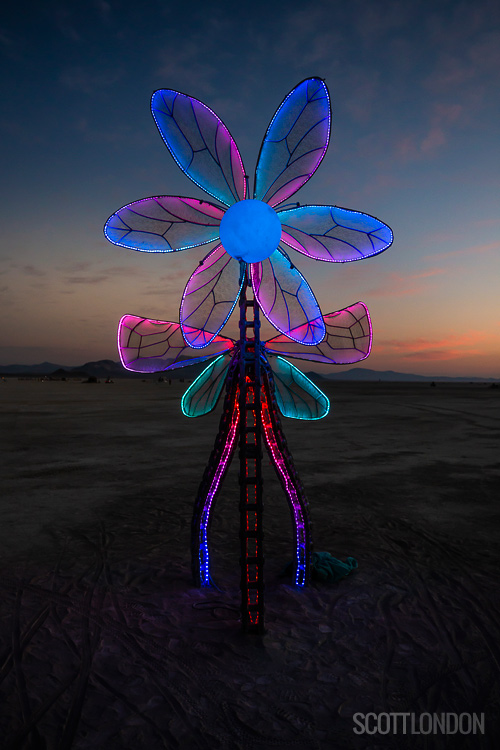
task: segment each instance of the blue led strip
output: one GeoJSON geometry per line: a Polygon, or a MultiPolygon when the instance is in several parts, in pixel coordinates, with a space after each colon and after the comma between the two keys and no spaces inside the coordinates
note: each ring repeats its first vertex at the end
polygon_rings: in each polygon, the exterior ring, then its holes
{"type": "Polygon", "coordinates": [[[309,515],[308,504],[302,485],[294,466],[292,457],[288,449],[279,418],[274,397],[274,386],[272,374],[267,363],[263,379],[262,426],[263,437],[270,458],[288,500],[295,535],[294,570],[293,578],[295,585],[302,587],[308,584],[310,577],[310,563],[312,551],[312,545],[311,524],[309,515]]]}
{"type": "Polygon", "coordinates": [[[328,146],[331,122],[331,111],[328,91],[323,81],[319,78],[310,78],[303,81],[299,84],[287,95],[270,122],[260,149],[255,174],[255,181],[254,198],[265,199],[268,195],[267,202],[274,207],[295,193],[315,172],[326,152],[328,146]],[[259,172],[267,171],[267,163],[275,152],[272,145],[284,142],[288,157],[283,167],[270,183],[260,186],[259,172]],[[304,131],[294,132],[300,119],[310,105],[322,100],[326,103],[318,119],[314,120],[304,131]],[[297,161],[320,151],[316,159],[306,160],[308,171],[295,174],[286,182],[281,185],[272,193],[273,187],[297,161]],[[318,135],[317,145],[309,150],[302,153],[293,160],[293,157],[306,137],[322,123],[327,123],[324,136],[318,135]],[[295,105],[297,100],[304,95],[304,87],[306,87],[306,101],[296,114],[291,125],[285,133],[283,123],[279,121],[286,111],[292,109],[295,105]],[[275,201],[275,195],[294,182],[300,182],[279,199],[275,201]],[[294,146],[290,149],[289,138],[300,136],[294,146]],[[273,132],[277,128],[280,138],[273,138],[273,132]]]}
{"type": "Polygon", "coordinates": [[[182,296],[179,315],[181,327],[186,340],[192,348],[204,348],[216,337],[227,321],[235,308],[243,283],[243,278],[240,265],[239,272],[239,277],[233,288],[234,298],[221,300],[216,299],[215,290],[222,276],[226,271],[226,288],[229,284],[227,277],[228,266],[237,262],[224,252],[221,244],[203,259],[188,281],[182,296]],[[198,287],[191,288],[196,282],[198,277],[205,271],[204,264],[208,260],[222,249],[222,256],[215,260],[207,267],[207,271],[221,260],[227,259],[223,267],[198,287]],[[208,286],[208,292],[199,303],[191,310],[189,306],[192,297],[201,291],[208,286]],[[204,305],[207,306],[206,317],[201,321],[189,321],[204,305]],[[219,304],[230,306],[224,317],[217,318],[219,304]],[[214,315],[212,326],[215,330],[206,330],[207,323],[214,315]],[[187,328],[195,329],[199,333],[187,332],[187,328]],[[202,344],[197,343],[201,337],[202,344]],[[210,297],[213,301],[210,306],[210,297]],[[208,340],[203,339],[208,335],[208,340]]]}
{"type": "Polygon", "coordinates": [[[245,170],[237,146],[228,129],[219,117],[206,105],[193,97],[170,89],[162,89],[154,92],[151,102],[151,111],[161,136],[179,167],[195,184],[227,206],[246,197],[245,170]],[[174,112],[175,104],[182,99],[188,100],[196,131],[190,132],[186,123],[183,130],[174,112]],[[229,170],[233,185],[230,184],[217,149],[218,134],[228,152],[229,170]],[[233,156],[237,156],[241,168],[242,186],[241,193],[238,192],[233,165],[233,156]],[[200,112],[207,116],[205,132],[213,136],[214,154],[208,144],[199,121],[200,112]],[[196,154],[207,153],[218,174],[210,174],[210,169],[203,160],[196,159],[196,154]],[[194,149],[189,138],[194,136],[194,132],[204,146],[200,149],[194,149]],[[172,100],[170,106],[167,101],[167,97],[172,100]],[[201,172],[196,177],[192,172],[201,172]],[[168,132],[171,127],[173,132],[168,132]]]}
{"type": "Polygon", "coordinates": [[[202,586],[209,586],[211,582],[209,543],[209,535],[211,522],[217,497],[223,480],[231,461],[238,443],[239,429],[238,390],[238,378],[239,374],[238,353],[231,363],[227,379],[227,388],[218,432],[213,449],[202,479],[195,502],[191,527],[191,538],[192,572],[195,585],[202,586]]]}
{"type": "Polygon", "coordinates": [[[342,263],[359,260],[381,253],[391,245],[393,240],[392,230],[377,218],[361,212],[328,205],[309,205],[284,210],[276,212],[283,227],[282,242],[301,253],[317,260],[342,263]]]}

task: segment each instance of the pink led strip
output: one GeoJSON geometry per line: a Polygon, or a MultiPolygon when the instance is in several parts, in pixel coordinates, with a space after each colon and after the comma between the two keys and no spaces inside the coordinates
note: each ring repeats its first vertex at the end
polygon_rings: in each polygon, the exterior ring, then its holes
{"type": "Polygon", "coordinates": [[[274,467],[281,477],[281,481],[293,509],[293,515],[296,537],[296,564],[295,585],[305,586],[307,571],[306,546],[306,536],[305,521],[301,501],[297,492],[294,481],[289,471],[282,453],[278,446],[278,441],[273,427],[265,388],[262,388],[262,424],[264,437],[267,448],[271,455],[274,467]]]}
{"type": "Polygon", "coordinates": [[[238,392],[237,392],[229,430],[222,454],[208,491],[201,516],[199,536],[199,550],[200,582],[202,586],[210,586],[210,566],[208,542],[208,529],[213,500],[217,493],[222,479],[233,454],[238,431],[239,417],[239,413],[238,392]]]}

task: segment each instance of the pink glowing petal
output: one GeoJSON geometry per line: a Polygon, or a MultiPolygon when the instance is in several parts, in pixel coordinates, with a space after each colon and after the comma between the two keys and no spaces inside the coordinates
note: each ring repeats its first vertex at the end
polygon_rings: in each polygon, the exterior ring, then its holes
{"type": "Polygon", "coordinates": [[[370,316],[367,307],[360,301],[346,308],[323,316],[326,329],[326,335],[323,341],[315,346],[303,346],[283,335],[275,337],[265,343],[265,350],[271,353],[283,355],[287,357],[337,365],[352,364],[363,360],[369,356],[372,342],[372,332],[370,316]]]}
{"type": "Polygon", "coordinates": [[[300,273],[278,249],[267,259],[259,263],[251,264],[251,277],[254,294],[265,316],[274,327],[300,344],[313,345],[318,343],[325,337],[325,329],[320,308],[312,291],[304,278],[300,273]]]}
{"type": "Polygon", "coordinates": [[[225,324],[235,307],[243,282],[239,262],[228,255],[220,244],[203,260],[190,277],[183,294],[180,311],[180,321],[185,340],[191,347],[200,348],[207,346],[219,332],[225,324]]]}
{"type": "Polygon", "coordinates": [[[168,196],[157,196],[136,201],[121,208],[107,220],[104,229],[105,237],[114,244],[143,252],[173,252],[209,243],[218,239],[220,222],[224,214],[223,209],[211,203],[191,198],[168,196]]]}
{"type": "Polygon", "coordinates": [[[217,336],[207,348],[202,353],[186,345],[179,324],[167,321],[153,320],[138,316],[130,315],[124,315],[120,321],[118,329],[118,347],[122,364],[125,368],[134,372],[152,373],[175,369],[197,363],[231,350],[234,346],[234,342],[228,338],[217,336]]]}
{"type": "Polygon", "coordinates": [[[301,253],[317,260],[332,262],[346,262],[359,260],[382,252],[390,246],[393,240],[392,230],[376,218],[363,213],[333,206],[315,205],[286,209],[277,213],[282,225],[281,241],[301,253]]]}
{"type": "Polygon", "coordinates": [[[310,78],[303,81],[289,93],[276,112],[268,128],[262,144],[256,169],[254,198],[267,202],[274,207],[291,196],[304,184],[308,181],[319,165],[326,151],[329,139],[331,115],[328,91],[323,81],[318,78],[310,78]]]}
{"type": "Polygon", "coordinates": [[[153,93],[151,105],[152,113],[160,133],[171,154],[181,169],[193,182],[227,206],[246,197],[246,187],[245,172],[242,160],[235,142],[224,123],[209,107],[192,97],[173,90],[163,89],[153,93]]]}

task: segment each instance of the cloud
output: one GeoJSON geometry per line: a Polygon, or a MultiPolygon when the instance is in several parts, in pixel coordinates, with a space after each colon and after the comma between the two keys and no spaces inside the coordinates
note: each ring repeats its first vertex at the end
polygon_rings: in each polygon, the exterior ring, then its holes
{"type": "Polygon", "coordinates": [[[91,285],[101,283],[109,280],[110,276],[107,274],[102,275],[90,276],[71,276],[64,279],[65,283],[72,284],[79,284],[83,285],[87,284],[91,285]]]}
{"type": "Polygon", "coordinates": [[[422,141],[420,145],[420,151],[425,154],[435,150],[441,146],[443,146],[447,141],[446,137],[442,128],[437,126],[433,126],[430,130],[426,137],[422,141]]]}
{"type": "Polygon", "coordinates": [[[407,133],[397,138],[395,146],[395,156],[402,161],[415,160],[432,154],[447,144],[452,126],[459,124],[463,118],[464,108],[462,104],[437,102],[433,104],[428,118],[428,123],[422,132],[407,133]]]}
{"type": "Polygon", "coordinates": [[[445,269],[439,268],[432,268],[419,273],[409,274],[402,274],[398,272],[392,272],[386,275],[377,286],[367,289],[366,294],[385,297],[396,296],[409,296],[421,293],[427,289],[429,285],[424,281],[426,280],[445,273],[445,269]]]}
{"type": "Polygon", "coordinates": [[[480,227],[484,227],[497,226],[500,224],[500,218],[489,218],[491,219],[487,219],[477,220],[473,222],[474,226],[480,227]]]}
{"type": "Polygon", "coordinates": [[[119,265],[103,268],[98,264],[92,264],[88,262],[79,262],[71,264],[67,264],[59,268],[64,274],[63,281],[68,284],[75,285],[96,284],[114,280],[118,278],[125,278],[129,277],[138,278],[145,276],[145,272],[143,269],[124,265],[119,265]]]}
{"type": "Polygon", "coordinates": [[[458,335],[452,334],[440,339],[427,339],[422,337],[404,340],[378,340],[376,345],[386,353],[396,354],[405,359],[424,361],[448,360],[460,358],[467,356],[477,356],[483,353],[478,345],[487,338],[484,334],[475,331],[458,335]]]}
{"type": "Polygon", "coordinates": [[[473,70],[463,59],[449,54],[443,54],[440,58],[435,68],[427,77],[423,82],[423,86],[434,94],[444,94],[449,95],[450,90],[457,89],[469,81],[473,76],[473,70]]]}
{"type": "Polygon", "coordinates": [[[46,275],[46,273],[40,269],[34,266],[29,264],[30,265],[23,265],[20,269],[24,275],[29,276],[42,277],[46,275]]]}
{"type": "Polygon", "coordinates": [[[472,255],[486,254],[494,251],[496,252],[500,251],[500,241],[493,241],[495,242],[486,243],[441,253],[437,253],[429,254],[423,257],[435,260],[439,259],[439,260],[457,256],[473,254],[472,255]]]}
{"type": "Polygon", "coordinates": [[[100,89],[105,89],[114,85],[123,76],[123,72],[120,68],[110,69],[106,67],[97,70],[87,67],[77,66],[64,70],[60,76],[60,83],[65,87],[71,90],[88,94],[94,94],[100,89]]]}
{"type": "Polygon", "coordinates": [[[65,263],[64,265],[59,267],[58,270],[61,270],[66,273],[77,273],[85,271],[89,269],[91,264],[88,260],[83,262],[65,263]]]}
{"type": "Polygon", "coordinates": [[[123,266],[114,266],[103,269],[103,273],[108,275],[112,277],[135,277],[144,276],[145,272],[143,269],[135,267],[123,266]]]}

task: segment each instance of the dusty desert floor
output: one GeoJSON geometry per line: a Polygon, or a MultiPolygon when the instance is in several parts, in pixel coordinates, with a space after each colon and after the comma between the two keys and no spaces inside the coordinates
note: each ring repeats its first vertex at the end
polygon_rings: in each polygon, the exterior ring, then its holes
{"type": "Polygon", "coordinates": [[[286,501],[269,465],[265,477],[266,633],[262,638],[242,635],[239,628],[237,481],[235,465],[227,478],[217,504],[212,537],[215,589],[195,589],[190,578],[189,535],[193,500],[218,427],[219,411],[196,421],[181,416],[179,402],[185,384],[132,381],[93,384],[10,380],[0,384],[2,491],[0,506],[0,746],[5,749],[210,750],[397,748],[495,748],[500,739],[500,536],[500,390],[485,385],[353,383],[326,384],[332,407],[329,416],[317,424],[282,420],[311,507],[315,549],[357,558],[359,569],[338,583],[297,590],[279,575],[291,557],[291,530],[286,501]],[[486,735],[470,736],[354,734],[354,712],[484,712],[486,735]]]}

